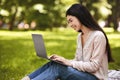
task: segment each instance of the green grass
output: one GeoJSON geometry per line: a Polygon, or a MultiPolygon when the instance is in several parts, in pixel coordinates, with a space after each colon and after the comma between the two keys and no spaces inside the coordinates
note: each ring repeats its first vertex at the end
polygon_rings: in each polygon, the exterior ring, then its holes
{"type": "MultiPolygon", "coordinates": [[[[34,33],[43,34],[45,43],[47,50],[47,51],[49,55],[53,54],[57,54],[66,57],[64,58],[72,59],[74,56],[75,51],[76,47],[76,42],[77,34],[75,31],[67,29],[62,29],[64,30],[54,30],[53,32],[47,31],[10,31],[1,30],[0,33],[0,80],[19,80],[24,76],[28,74],[41,66],[47,62],[48,62],[47,60],[40,58],[36,56],[32,39],[31,34],[34,33]]],[[[112,32],[112,29],[105,29],[106,32],[110,42],[113,54],[112,54],[115,60],[115,62],[109,64],[109,69],[120,69],[120,57],[119,52],[120,54],[120,33],[116,32],[112,32]]]]}

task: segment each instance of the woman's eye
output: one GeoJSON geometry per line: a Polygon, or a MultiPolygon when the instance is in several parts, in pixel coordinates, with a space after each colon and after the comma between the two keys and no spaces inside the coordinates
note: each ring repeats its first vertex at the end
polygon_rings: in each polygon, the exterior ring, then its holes
{"type": "Polygon", "coordinates": [[[70,18],[67,23],[69,24],[70,23],[74,21],[70,18]]]}
{"type": "Polygon", "coordinates": [[[70,22],[72,22],[71,18],[69,21],[70,22]]]}
{"type": "Polygon", "coordinates": [[[71,18],[68,22],[69,23],[73,22],[72,21],[71,18]]]}

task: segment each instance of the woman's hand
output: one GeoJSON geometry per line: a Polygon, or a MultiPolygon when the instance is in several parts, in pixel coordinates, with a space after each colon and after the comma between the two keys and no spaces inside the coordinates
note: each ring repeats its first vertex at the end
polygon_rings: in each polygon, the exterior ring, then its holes
{"type": "Polygon", "coordinates": [[[49,58],[54,61],[57,62],[58,62],[64,65],[68,66],[72,66],[70,60],[64,59],[66,58],[53,54],[55,55],[50,56],[49,58]]]}

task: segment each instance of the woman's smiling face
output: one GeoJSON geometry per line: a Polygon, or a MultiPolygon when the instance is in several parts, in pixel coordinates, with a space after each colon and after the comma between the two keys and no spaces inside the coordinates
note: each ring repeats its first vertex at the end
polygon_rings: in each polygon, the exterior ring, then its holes
{"type": "Polygon", "coordinates": [[[81,30],[82,24],[80,22],[75,16],[67,15],[67,19],[68,25],[74,29],[74,30],[79,31],[81,30]]]}

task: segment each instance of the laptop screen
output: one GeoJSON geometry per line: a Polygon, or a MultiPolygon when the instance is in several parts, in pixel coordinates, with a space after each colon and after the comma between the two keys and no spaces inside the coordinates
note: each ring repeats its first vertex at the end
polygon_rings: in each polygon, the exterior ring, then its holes
{"type": "Polygon", "coordinates": [[[43,38],[41,34],[32,34],[32,38],[34,43],[35,50],[37,55],[40,57],[48,59],[45,47],[43,38]]]}

